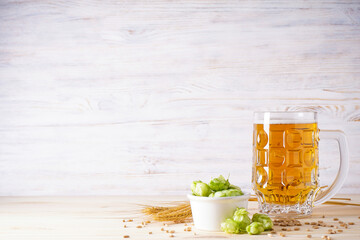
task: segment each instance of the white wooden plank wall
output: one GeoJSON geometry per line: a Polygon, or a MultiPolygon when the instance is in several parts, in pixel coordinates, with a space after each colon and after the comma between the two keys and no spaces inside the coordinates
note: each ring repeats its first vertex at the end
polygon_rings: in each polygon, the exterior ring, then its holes
{"type": "MultiPolygon", "coordinates": [[[[0,195],[100,195],[137,194],[181,194],[188,191],[190,182],[195,179],[207,180],[212,176],[230,173],[232,182],[250,188],[251,167],[252,111],[257,110],[314,110],[320,113],[320,127],[324,129],[342,129],[349,139],[351,169],[341,193],[360,193],[360,1],[339,0],[279,1],[192,0],[186,1],[127,1],[111,0],[69,1],[1,0],[0,5],[0,195]]],[[[337,172],[338,151],[335,142],[321,141],[321,183],[328,184],[337,172]]]]}

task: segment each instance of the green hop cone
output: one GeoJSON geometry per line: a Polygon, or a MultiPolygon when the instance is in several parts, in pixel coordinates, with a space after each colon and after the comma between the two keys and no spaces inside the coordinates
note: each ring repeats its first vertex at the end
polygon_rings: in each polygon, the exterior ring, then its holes
{"type": "Polygon", "coordinates": [[[215,192],[212,196],[213,197],[223,197],[240,196],[244,194],[240,191],[235,189],[227,189],[229,190],[224,190],[215,192]]]}
{"type": "Polygon", "coordinates": [[[252,218],[252,221],[255,222],[259,222],[263,224],[265,231],[267,230],[271,230],[273,226],[273,223],[270,217],[264,214],[256,213],[255,213],[252,218]]]}
{"type": "Polygon", "coordinates": [[[194,181],[191,186],[191,188],[193,195],[197,196],[201,196],[206,197],[212,192],[210,188],[207,184],[200,181],[194,181]]]}
{"type": "Polygon", "coordinates": [[[235,212],[234,211],[234,216],[241,215],[247,215],[250,213],[244,208],[237,208],[235,212]]]}
{"type": "Polygon", "coordinates": [[[246,227],[246,230],[248,234],[255,235],[261,234],[264,230],[264,227],[262,223],[258,222],[254,222],[252,223],[246,227]]]}
{"type": "Polygon", "coordinates": [[[229,190],[225,190],[227,191],[227,195],[230,196],[239,196],[243,195],[243,192],[241,190],[235,189],[227,189],[229,190]]]}
{"type": "Polygon", "coordinates": [[[203,182],[199,180],[197,181],[193,181],[193,183],[191,185],[191,191],[194,192],[196,187],[197,182],[198,183],[202,183],[203,182]]]}
{"type": "Polygon", "coordinates": [[[246,232],[246,228],[251,222],[250,217],[248,215],[249,213],[245,210],[247,209],[241,208],[236,208],[238,209],[234,212],[233,219],[234,221],[238,222],[238,223],[240,227],[241,232],[246,232]]]}
{"type": "Polygon", "coordinates": [[[233,234],[237,234],[241,232],[240,226],[237,222],[230,218],[229,218],[222,222],[221,225],[221,230],[227,233],[233,234]]]}
{"type": "Polygon", "coordinates": [[[230,186],[230,184],[228,180],[226,179],[221,175],[217,178],[215,178],[211,180],[209,184],[210,188],[214,191],[220,191],[228,189],[230,186]]]}
{"type": "Polygon", "coordinates": [[[229,189],[236,189],[242,192],[240,187],[236,186],[237,185],[230,184],[229,189]]]}

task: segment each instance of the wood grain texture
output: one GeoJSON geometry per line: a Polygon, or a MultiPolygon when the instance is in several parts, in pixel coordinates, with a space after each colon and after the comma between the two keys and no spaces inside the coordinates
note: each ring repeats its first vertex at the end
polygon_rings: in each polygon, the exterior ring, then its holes
{"type": "MultiPolygon", "coordinates": [[[[107,195],[130,194],[179,194],[188,191],[190,182],[198,178],[206,180],[218,174],[231,175],[232,182],[250,188],[251,164],[252,112],[256,110],[313,110],[319,112],[319,126],[323,129],[339,129],[345,132],[349,141],[351,167],[348,178],[341,193],[360,193],[360,77],[360,1],[187,1],[182,2],[170,1],[13,1],[5,0],[0,2],[0,195],[107,195]]],[[[329,184],[337,171],[338,151],[334,142],[322,141],[320,147],[321,183],[329,184]]]]}
{"type": "MultiPolygon", "coordinates": [[[[140,229],[135,227],[149,219],[140,213],[143,205],[152,204],[163,206],[171,202],[185,201],[187,197],[183,196],[135,196],[79,197],[0,197],[0,238],[9,240],[38,239],[36,240],[49,239],[59,240],[66,239],[86,239],[90,240],[97,239],[123,239],[123,235],[129,235],[131,239],[234,239],[270,239],[265,232],[260,235],[249,236],[248,234],[234,235],[218,232],[207,232],[198,230],[188,222],[187,227],[183,224],[173,224],[169,222],[167,227],[162,224],[154,221],[140,229]],[[175,230],[174,238],[170,238],[166,230],[175,230]],[[189,226],[193,229],[189,232],[183,230],[189,226]],[[133,222],[122,222],[124,220],[133,219],[133,222]]],[[[360,235],[360,218],[360,208],[356,206],[346,206],[322,205],[315,208],[312,216],[300,220],[303,225],[299,227],[299,231],[293,231],[295,227],[286,227],[292,231],[283,232],[281,226],[274,226],[274,231],[286,233],[286,239],[305,239],[308,234],[312,235],[312,239],[320,239],[324,235],[328,235],[328,227],[322,227],[314,229],[303,223],[308,222],[316,222],[320,220],[329,225],[334,225],[333,230],[343,230],[343,232],[329,235],[333,239],[358,240],[360,235]],[[349,225],[347,229],[341,227],[338,221],[333,221],[335,217],[346,223],[353,221],[354,225],[349,225]],[[327,217],[322,218],[323,214],[327,217]]],[[[256,202],[249,202],[248,209],[251,215],[258,211],[256,202]]],[[[351,197],[353,203],[359,203],[360,195],[348,195],[344,197],[351,197]]],[[[273,239],[279,240],[284,238],[275,233],[273,239]]]]}

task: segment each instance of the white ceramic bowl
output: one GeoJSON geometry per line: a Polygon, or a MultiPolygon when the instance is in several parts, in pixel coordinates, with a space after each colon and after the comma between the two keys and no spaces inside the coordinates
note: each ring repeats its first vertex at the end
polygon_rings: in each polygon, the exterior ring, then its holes
{"type": "Polygon", "coordinates": [[[220,226],[223,221],[228,218],[232,217],[234,212],[237,207],[247,209],[248,205],[248,201],[250,194],[244,191],[244,195],[240,196],[228,197],[220,197],[216,198],[210,197],[201,197],[190,194],[186,195],[190,201],[192,213],[194,224],[197,229],[209,231],[221,231],[220,226]]]}

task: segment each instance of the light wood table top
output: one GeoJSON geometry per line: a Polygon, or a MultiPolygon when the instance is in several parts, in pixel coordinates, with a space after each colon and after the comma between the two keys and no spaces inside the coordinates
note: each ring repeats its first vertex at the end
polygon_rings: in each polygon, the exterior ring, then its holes
{"type": "MultiPolygon", "coordinates": [[[[189,223],[192,228],[190,232],[184,231],[185,223],[164,225],[154,221],[142,228],[135,228],[148,218],[141,215],[140,210],[144,204],[164,205],[164,202],[186,200],[184,196],[179,197],[173,196],[138,196],[134,197],[114,196],[106,196],[104,197],[0,197],[0,239],[88,239],[123,239],[123,235],[129,235],[131,239],[232,239],[268,239],[267,232],[262,235],[254,236],[245,234],[241,235],[231,235],[223,233],[212,233],[197,230],[189,223]],[[170,238],[168,233],[161,231],[162,227],[169,230],[175,230],[174,237],[170,238]],[[123,219],[133,219],[133,222],[123,222],[123,219]],[[126,224],[126,229],[122,226],[126,224]]],[[[312,234],[312,239],[320,239],[324,235],[328,235],[333,239],[342,239],[351,240],[360,239],[360,206],[325,205],[314,208],[313,216],[299,221],[304,222],[311,222],[321,220],[326,223],[334,225],[333,230],[343,229],[343,233],[327,234],[328,228],[313,229],[307,225],[300,226],[300,231],[285,231],[286,238],[275,235],[274,239],[305,239],[308,234],[312,234]],[[347,229],[340,227],[338,222],[332,219],[337,218],[345,223],[354,222],[354,225],[349,225],[347,229]]],[[[251,214],[257,212],[257,202],[249,202],[249,210],[251,214]]],[[[343,195],[340,197],[350,197],[353,202],[360,203],[360,195],[343,195]]],[[[279,233],[282,227],[275,227],[279,233]]]]}

